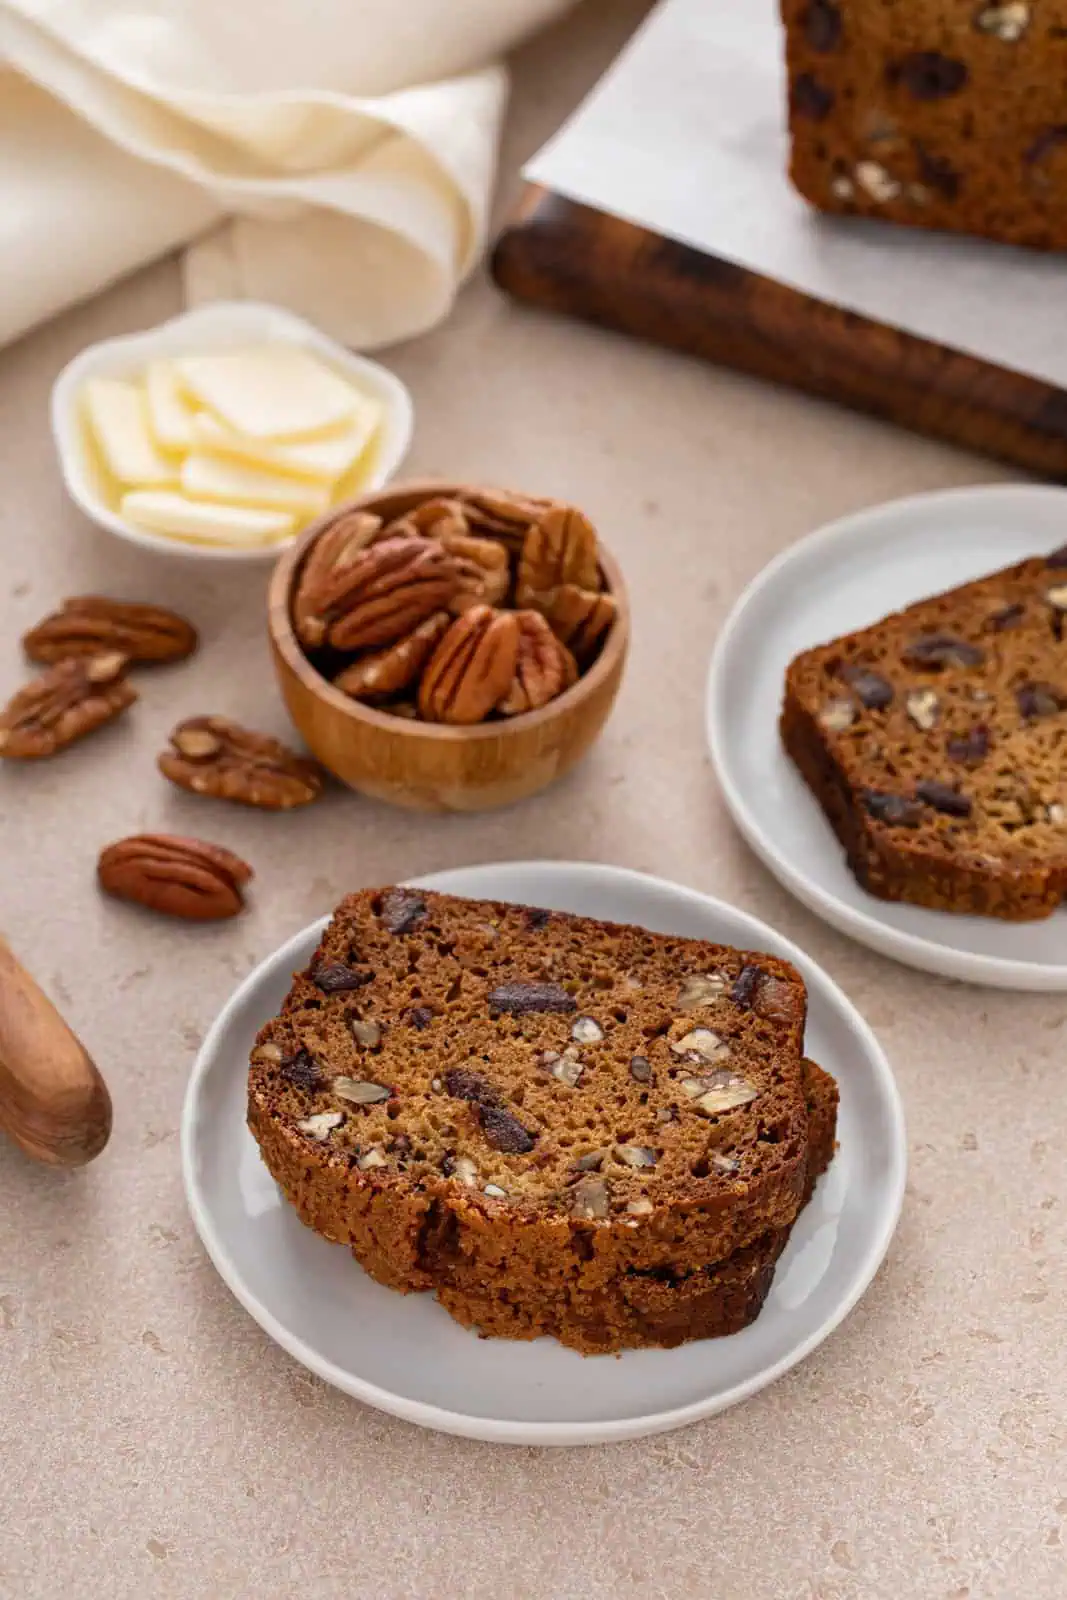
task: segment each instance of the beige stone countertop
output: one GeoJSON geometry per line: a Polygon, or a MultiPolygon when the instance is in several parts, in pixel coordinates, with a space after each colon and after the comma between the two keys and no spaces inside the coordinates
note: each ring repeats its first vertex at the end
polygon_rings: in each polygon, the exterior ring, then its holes
{"type": "MultiPolygon", "coordinates": [[[[167,566],[105,537],[73,511],[58,481],[47,424],[48,388],[61,365],[90,340],[147,325],[177,309],[177,269],[167,262],[0,354],[0,680],[5,698],[23,678],[17,636],[64,594],[98,591],[170,601],[200,624],[205,646],[189,665],[152,677],[133,716],[51,763],[0,773],[0,927],[59,1003],[106,1073],[116,1102],[113,1141],[95,1165],[57,1175],[0,1146],[0,1595],[5,1600],[216,1600],[365,1595],[447,1600],[780,1600],[1040,1600],[1067,1595],[1067,1342],[1063,1339],[1067,997],[1014,996],[924,977],[847,942],[791,900],[732,831],[704,750],[701,700],[710,645],[739,590],[774,554],[821,522],[895,495],[1004,477],[995,466],[783,391],[512,305],[479,278],[443,329],[386,357],[413,389],[419,416],[411,472],[496,481],[571,498],[589,511],[626,567],[634,603],[634,650],[618,708],[593,756],[564,783],[517,809],[485,818],[424,819],[334,791],[308,812],[279,817],[212,805],[164,785],[151,759],[177,716],[211,709],[284,734],[264,644],[262,573],[167,566]],[[894,1064],[909,1119],[911,1173],[902,1220],[883,1270],[843,1327],[795,1371],[742,1407],[673,1435],[594,1449],[502,1448],[431,1434],[371,1410],[311,1377],[268,1340],[216,1277],[185,1212],[176,1133],[188,1069],[208,1025],[240,976],[350,888],[473,861],[542,856],[598,859],[658,873],[733,900],[778,927],[827,967],[876,1028],[894,1064]],[[234,924],[188,929],[97,897],[95,854],[111,838],[147,828],[207,833],[249,857],[259,872],[252,910],[234,924]]],[[[505,160],[505,203],[516,165],[576,101],[641,12],[638,0],[585,10],[521,54],[505,160]]]]}

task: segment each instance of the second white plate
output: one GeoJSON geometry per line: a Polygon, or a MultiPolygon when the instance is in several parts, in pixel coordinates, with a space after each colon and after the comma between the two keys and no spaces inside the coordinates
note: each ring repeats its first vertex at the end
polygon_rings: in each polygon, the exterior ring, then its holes
{"type": "Polygon", "coordinates": [[[1043,486],[1007,485],[948,491],[897,500],[842,519],[809,536],[771,562],[742,595],[719,636],[711,664],[706,705],[707,733],[713,762],[732,816],[750,845],[789,890],[834,926],[875,949],[928,972],[1005,988],[1067,991],[1067,943],[1063,913],[1042,922],[1022,924],[945,913],[877,900],[859,887],[821,810],[784,753],[778,734],[778,718],[787,663],[800,651],[870,624],[889,612],[1030,556],[1054,549],[1067,541],[1067,491],[1043,486]]]}
{"type": "Polygon", "coordinates": [[[905,1180],[906,1145],[900,1100],[888,1065],[870,1029],[830,978],[786,940],[741,911],[676,885],[608,866],[543,862],[473,867],[419,880],[442,891],[544,906],[779,954],[800,966],[810,991],[806,1051],[837,1078],[840,1090],[839,1150],[793,1230],[759,1320],[736,1336],[664,1350],[632,1350],[619,1357],[585,1358],[547,1338],[527,1343],[480,1339],[455,1323],[430,1296],[394,1294],[366,1277],[346,1251],[315,1236],[281,1197],[245,1124],[247,1061],[257,1029],[278,1009],[295,969],[307,965],[323,924],[309,926],[270,957],[242,983],[215,1023],[193,1068],[182,1119],[182,1157],[186,1191],[195,1225],[218,1270],[238,1299],[273,1339],[321,1378],[365,1402],[421,1425],[485,1440],[533,1445],[589,1444],[659,1432],[712,1415],[758,1391],[804,1358],[836,1327],[863,1293],[885,1253],[899,1214],[905,1180]]]}

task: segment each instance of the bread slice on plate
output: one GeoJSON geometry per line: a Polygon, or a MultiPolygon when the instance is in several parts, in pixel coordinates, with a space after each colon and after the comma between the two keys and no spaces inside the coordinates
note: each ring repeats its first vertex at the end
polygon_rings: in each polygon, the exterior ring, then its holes
{"type": "Polygon", "coordinates": [[[1067,881],[1067,550],[1034,558],[924,601],[796,657],[787,670],[780,730],[786,749],[833,826],[858,881],[874,896],[942,910],[1015,920],[1045,918],[1061,904],[1067,881]]]}
{"type": "Polygon", "coordinates": [[[700,1272],[792,1225],[809,1180],[809,1094],[802,1057],[807,992],[797,971],[778,958],[558,913],[392,887],[353,894],[340,905],[306,971],[297,975],[280,1014],[262,1029],[252,1056],[248,1122],[272,1174],[308,1226],[348,1246],[371,1275],[397,1290],[447,1290],[461,1270],[470,1289],[507,1297],[526,1311],[606,1290],[624,1274],[700,1272]]]}

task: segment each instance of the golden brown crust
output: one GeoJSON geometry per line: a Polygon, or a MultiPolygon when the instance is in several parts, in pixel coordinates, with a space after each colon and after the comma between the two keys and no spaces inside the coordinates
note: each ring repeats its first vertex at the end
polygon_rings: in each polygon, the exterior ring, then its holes
{"type": "Polygon", "coordinates": [[[612,1285],[555,1308],[507,1293],[449,1286],[437,1289],[437,1299],[456,1320],[486,1336],[528,1340],[547,1335],[584,1354],[608,1354],[627,1348],[653,1347],[672,1348],[692,1340],[729,1336],[742,1330],[758,1317],[772,1284],[777,1261],[788,1238],[788,1230],[780,1230],[734,1254],[726,1262],[675,1277],[666,1269],[624,1274],[612,1285]]]}
{"type": "Polygon", "coordinates": [[[836,1149],[836,1140],[839,1093],[836,1082],[830,1074],[812,1061],[806,1059],[803,1063],[809,1119],[809,1154],[807,1180],[803,1203],[808,1204],[818,1179],[830,1165],[836,1149]]]}

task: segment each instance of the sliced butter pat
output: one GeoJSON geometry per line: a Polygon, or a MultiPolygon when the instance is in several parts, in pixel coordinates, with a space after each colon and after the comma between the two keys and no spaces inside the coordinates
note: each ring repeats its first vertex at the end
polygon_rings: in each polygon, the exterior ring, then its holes
{"type": "Polygon", "coordinates": [[[180,385],[178,374],[172,362],[158,359],[148,366],[145,377],[145,386],[150,427],[157,443],[165,450],[181,453],[188,451],[193,446],[193,421],[196,413],[185,397],[180,385]]]}
{"type": "Polygon", "coordinates": [[[326,488],[291,476],[271,472],[239,462],[224,460],[195,449],[184,461],[181,471],[181,485],[184,492],[194,498],[250,507],[286,511],[305,517],[318,516],[329,506],[329,493],[326,488]]]}
{"type": "Polygon", "coordinates": [[[272,345],[218,354],[182,357],[175,361],[182,384],[194,399],[214,412],[230,428],[255,439],[296,440],[312,438],[343,427],[360,406],[362,395],[316,357],[296,346],[272,345]]]}
{"type": "Polygon", "coordinates": [[[132,522],[144,528],[173,537],[221,545],[257,545],[273,542],[295,531],[296,519],[292,514],[278,510],[206,503],[189,498],[181,493],[157,490],[140,490],[127,493],[121,501],[121,513],[132,522]]]}
{"type": "Polygon", "coordinates": [[[103,462],[110,474],[122,484],[145,485],[174,484],[178,477],[178,466],[166,458],[158,448],[150,432],[147,403],[144,393],[136,384],[112,379],[91,379],[86,384],[84,394],[85,414],[103,462]]]}
{"type": "Polygon", "coordinates": [[[306,478],[330,487],[354,468],[366,450],[380,423],[383,407],[377,402],[366,398],[343,430],[318,439],[289,443],[255,439],[232,430],[207,411],[196,412],[193,423],[193,433],[196,445],[207,454],[240,461],[250,465],[306,478]]]}

